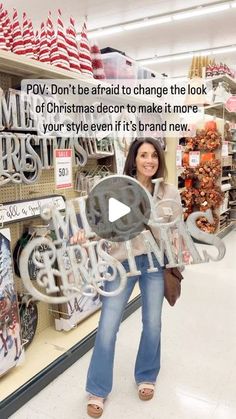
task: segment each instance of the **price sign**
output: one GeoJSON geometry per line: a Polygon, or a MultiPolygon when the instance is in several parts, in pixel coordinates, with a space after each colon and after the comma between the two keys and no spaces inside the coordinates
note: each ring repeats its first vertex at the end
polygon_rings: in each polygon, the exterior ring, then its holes
{"type": "Polygon", "coordinates": [[[182,167],[182,146],[178,145],[180,146],[177,146],[176,151],[176,167],[182,167]]]}
{"type": "Polygon", "coordinates": [[[55,167],[54,171],[55,177],[55,185],[56,189],[59,189],[72,188],[73,184],[72,183],[72,149],[56,149],[55,152],[55,167]]]}
{"type": "Polygon", "coordinates": [[[189,166],[192,167],[197,167],[200,163],[200,151],[192,151],[190,152],[189,153],[189,166]]]}
{"type": "Polygon", "coordinates": [[[222,157],[227,157],[229,152],[228,147],[228,142],[226,141],[225,140],[222,144],[222,157]]]}

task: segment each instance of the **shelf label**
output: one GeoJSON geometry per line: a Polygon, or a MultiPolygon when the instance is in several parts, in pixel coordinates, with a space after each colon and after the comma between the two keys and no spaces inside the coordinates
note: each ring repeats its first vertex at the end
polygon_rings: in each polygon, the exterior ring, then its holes
{"type": "Polygon", "coordinates": [[[200,163],[200,151],[190,151],[189,154],[189,166],[192,167],[197,167],[200,163]]]}
{"type": "Polygon", "coordinates": [[[55,188],[58,189],[62,189],[71,188],[73,187],[72,178],[72,149],[56,149],[55,152],[55,167],[54,171],[55,177],[55,188]]]}
{"type": "Polygon", "coordinates": [[[59,210],[65,210],[65,202],[63,196],[59,195],[47,196],[49,197],[37,198],[32,200],[28,200],[17,202],[17,201],[6,203],[0,204],[0,221],[2,224],[15,222],[40,216],[42,207],[51,207],[55,208],[59,210]]]}
{"type": "Polygon", "coordinates": [[[183,149],[181,145],[178,145],[176,149],[176,167],[178,168],[182,167],[182,153],[183,149]]]}
{"type": "Polygon", "coordinates": [[[226,157],[230,154],[228,154],[229,152],[228,147],[228,143],[227,141],[223,141],[222,144],[222,157],[226,157]]]}

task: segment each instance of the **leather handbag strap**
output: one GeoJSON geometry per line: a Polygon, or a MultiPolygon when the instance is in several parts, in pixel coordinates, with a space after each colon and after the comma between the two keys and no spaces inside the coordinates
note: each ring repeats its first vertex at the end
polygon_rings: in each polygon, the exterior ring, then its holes
{"type": "Polygon", "coordinates": [[[180,281],[183,279],[183,276],[177,267],[173,267],[175,268],[171,268],[171,271],[173,275],[177,277],[180,281]]]}

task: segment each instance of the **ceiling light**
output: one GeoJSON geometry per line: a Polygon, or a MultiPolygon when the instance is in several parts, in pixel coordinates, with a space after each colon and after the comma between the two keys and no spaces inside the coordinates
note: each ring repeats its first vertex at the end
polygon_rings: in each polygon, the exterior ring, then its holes
{"type": "Polygon", "coordinates": [[[154,25],[171,22],[172,18],[171,16],[162,16],[164,17],[148,18],[144,19],[140,21],[131,22],[123,25],[122,26],[124,30],[131,30],[154,25]]]}
{"type": "Polygon", "coordinates": [[[232,45],[232,46],[223,47],[214,49],[210,52],[215,55],[218,54],[232,52],[236,51],[236,45],[232,45]]]}
{"type": "Polygon", "coordinates": [[[151,16],[137,20],[129,21],[115,25],[108,26],[100,29],[95,29],[91,31],[88,31],[89,38],[93,38],[100,37],[113,34],[120,33],[127,30],[132,30],[147,27],[170,22],[182,20],[215,13],[222,11],[228,10],[231,8],[236,8],[236,1],[227,1],[213,3],[209,6],[201,5],[197,7],[188,8],[180,10],[178,12],[171,14],[166,14],[151,16]]]}
{"type": "Polygon", "coordinates": [[[161,56],[156,56],[149,58],[145,59],[137,60],[139,64],[146,65],[176,61],[180,60],[189,59],[193,57],[194,56],[203,56],[214,55],[222,53],[222,54],[231,52],[236,51],[236,45],[230,45],[221,47],[217,48],[214,48],[206,50],[201,50],[189,52],[180,53],[176,54],[161,56]]]}
{"type": "Polygon", "coordinates": [[[107,35],[118,33],[122,32],[123,31],[123,27],[121,26],[116,26],[112,27],[109,27],[102,29],[95,30],[90,32],[88,32],[88,36],[90,39],[93,38],[101,37],[107,35]]]}
{"type": "Polygon", "coordinates": [[[212,50],[201,50],[203,51],[198,51],[200,52],[196,54],[195,52],[195,55],[206,56],[211,55],[212,54],[212,50]]]}
{"type": "Polygon", "coordinates": [[[230,8],[230,4],[228,3],[224,3],[226,4],[222,4],[206,7],[201,7],[188,11],[174,14],[173,16],[173,20],[177,20],[188,19],[188,18],[200,16],[208,14],[220,12],[221,11],[226,10],[230,8]]]}
{"type": "Polygon", "coordinates": [[[188,53],[178,54],[169,55],[160,57],[155,57],[145,60],[139,60],[138,62],[142,64],[143,65],[145,65],[157,63],[163,63],[167,62],[176,61],[180,60],[189,59],[193,57],[193,53],[189,52],[188,53]]]}

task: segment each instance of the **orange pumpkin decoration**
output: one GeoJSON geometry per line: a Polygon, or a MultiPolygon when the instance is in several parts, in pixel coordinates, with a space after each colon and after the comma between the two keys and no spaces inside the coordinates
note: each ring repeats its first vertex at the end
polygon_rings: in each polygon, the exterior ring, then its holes
{"type": "Polygon", "coordinates": [[[202,162],[214,161],[215,159],[215,153],[210,153],[211,152],[207,153],[203,153],[201,156],[201,162],[204,163],[202,162]]]}
{"type": "Polygon", "coordinates": [[[185,152],[184,152],[182,156],[182,165],[184,166],[188,166],[189,164],[189,153],[185,152]]]}
{"type": "Polygon", "coordinates": [[[185,187],[187,188],[191,188],[192,186],[192,179],[185,179],[185,187]]]}
{"type": "Polygon", "coordinates": [[[215,131],[217,130],[217,126],[215,121],[211,120],[213,121],[207,121],[205,124],[205,130],[208,131],[215,131]]]}

